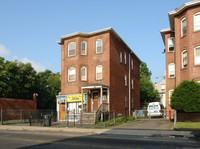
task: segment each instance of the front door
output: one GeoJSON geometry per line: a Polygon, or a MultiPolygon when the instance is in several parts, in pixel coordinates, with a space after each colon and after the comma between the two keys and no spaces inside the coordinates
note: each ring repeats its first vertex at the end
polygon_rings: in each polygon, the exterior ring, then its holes
{"type": "Polygon", "coordinates": [[[93,105],[93,112],[97,110],[98,108],[98,103],[99,97],[98,92],[94,92],[96,93],[93,93],[93,103],[92,101],[93,105]]]}
{"type": "Polygon", "coordinates": [[[65,120],[65,103],[61,103],[60,106],[60,120],[63,121],[65,120]]]}

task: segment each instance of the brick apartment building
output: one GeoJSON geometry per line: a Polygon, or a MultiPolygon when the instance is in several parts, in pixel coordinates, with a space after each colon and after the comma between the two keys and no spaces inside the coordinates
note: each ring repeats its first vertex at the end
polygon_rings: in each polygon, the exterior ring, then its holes
{"type": "Polygon", "coordinates": [[[141,61],[136,55],[112,28],[108,28],[88,33],[78,32],[60,37],[62,38],[58,42],[61,46],[61,92],[59,96],[57,96],[57,102],[58,120],[65,121],[68,113],[94,113],[104,106],[103,110],[110,111],[115,111],[115,115],[118,116],[122,115],[125,116],[132,115],[132,112],[140,107],[140,78],[139,69],[141,61]]]}
{"type": "Polygon", "coordinates": [[[161,34],[163,41],[165,45],[166,65],[166,86],[165,90],[166,100],[166,106],[167,110],[171,110],[170,105],[170,97],[175,87],[179,85],[183,80],[190,80],[195,79],[198,83],[200,80],[200,0],[197,0],[186,3],[180,7],[175,9],[174,11],[169,12],[169,18],[170,28],[161,30],[161,34]]]}

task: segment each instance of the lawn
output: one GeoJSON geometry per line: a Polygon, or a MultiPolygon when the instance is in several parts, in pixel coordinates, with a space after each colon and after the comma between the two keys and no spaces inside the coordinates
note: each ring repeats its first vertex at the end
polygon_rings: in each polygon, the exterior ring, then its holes
{"type": "Polygon", "coordinates": [[[176,129],[200,129],[200,122],[177,122],[176,125],[176,129]]]}

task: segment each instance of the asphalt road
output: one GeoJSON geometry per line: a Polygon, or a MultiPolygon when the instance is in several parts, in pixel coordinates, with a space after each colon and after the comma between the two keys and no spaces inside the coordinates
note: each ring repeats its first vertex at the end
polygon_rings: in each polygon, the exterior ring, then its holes
{"type": "Polygon", "coordinates": [[[153,138],[133,136],[129,135],[111,135],[107,134],[93,135],[89,135],[85,133],[59,133],[37,132],[28,132],[20,131],[22,132],[16,131],[0,131],[0,149],[24,149],[28,148],[33,149],[60,149],[64,148],[71,149],[103,149],[101,148],[110,149],[191,149],[196,148],[200,149],[200,142],[194,140],[170,138],[165,138],[153,137],[153,138]]]}

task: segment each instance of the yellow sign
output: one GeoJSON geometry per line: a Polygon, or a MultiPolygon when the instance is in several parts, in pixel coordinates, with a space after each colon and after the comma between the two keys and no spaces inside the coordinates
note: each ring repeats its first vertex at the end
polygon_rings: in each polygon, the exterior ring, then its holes
{"type": "MultiPolygon", "coordinates": [[[[67,98],[67,102],[81,102],[82,100],[82,94],[77,94],[75,95],[68,95],[67,98]]],[[[85,97],[83,93],[83,103],[85,101],[85,97]]]]}

